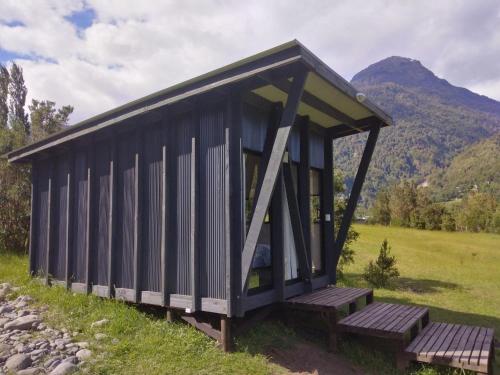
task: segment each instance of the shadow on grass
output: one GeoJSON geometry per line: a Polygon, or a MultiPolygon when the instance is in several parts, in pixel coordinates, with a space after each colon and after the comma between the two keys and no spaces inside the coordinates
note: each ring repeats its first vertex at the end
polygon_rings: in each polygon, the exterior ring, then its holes
{"type": "MultiPolygon", "coordinates": [[[[405,291],[421,294],[428,293],[436,293],[440,292],[444,289],[453,290],[459,290],[464,288],[460,285],[452,282],[447,282],[439,280],[425,279],[416,279],[405,277],[400,277],[392,283],[388,289],[392,290],[405,291]]],[[[361,274],[347,273],[344,283],[349,286],[368,286],[368,285],[361,274]]]]}

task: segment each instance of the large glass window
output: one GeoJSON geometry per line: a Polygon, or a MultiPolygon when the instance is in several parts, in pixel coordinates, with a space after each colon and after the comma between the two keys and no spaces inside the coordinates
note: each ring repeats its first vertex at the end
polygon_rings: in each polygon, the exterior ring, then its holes
{"type": "MultiPolygon", "coordinates": [[[[271,288],[273,284],[272,261],[272,256],[271,219],[269,211],[266,214],[264,221],[257,243],[255,253],[249,278],[249,293],[253,293],[271,288]]],[[[248,233],[253,213],[255,202],[261,156],[250,152],[244,152],[245,182],[245,204],[246,232],[248,233]]]]}
{"type": "Polygon", "coordinates": [[[321,203],[322,199],[321,195],[322,193],[321,189],[322,183],[322,174],[320,170],[310,168],[310,198],[311,224],[311,247],[312,269],[312,274],[319,274],[323,273],[323,254],[322,247],[323,249],[322,232],[322,214],[321,203]]]}

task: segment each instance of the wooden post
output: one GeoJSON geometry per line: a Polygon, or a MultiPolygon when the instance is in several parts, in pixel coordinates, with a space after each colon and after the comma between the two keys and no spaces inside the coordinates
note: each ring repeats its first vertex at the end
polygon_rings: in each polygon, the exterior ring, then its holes
{"type": "Polygon", "coordinates": [[[309,151],[310,145],[309,122],[309,117],[304,117],[299,123],[300,145],[300,160],[298,168],[298,201],[301,220],[303,229],[303,233],[305,244],[305,248],[309,265],[311,265],[311,223],[310,200],[310,155],[309,151]]]}
{"type": "Polygon", "coordinates": [[[231,326],[231,319],[226,316],[221,316],[221,322],[220,320],[221,330],[221,345],[224,352],[228,352],[232,351],[233,347],[232,337],[231,326]]]}
{"type": "MultiPolygon", "coordinates": [[[[370,131],[369,135],[354,182],[338,233],[335,245],[334,265],[336,269],[344,244],[347,238],[348,230],[352,220],[366,175],[375,147],[380,129],[380,127],[376,126],[370,131]]],[[[336,282],[336,274],[334,274],[333,284],[336,282]]]]}
{"type": "Polygon", "coordinates": [[[322,184],[322,205],[323,215],[322,219],[323,227],[323,245],[325,254],[326,272],[329,277],[329,282],[333,282],[335,275],[334,253],[335,249],[334,244],[334,227],[333,222],[334,218],[333,205],[334,194],[333,181],[333,140],[328,134],[324,141],[324,166],[322,184]]]}
{"type": "MultiPolygon", "coordinates": [[[[162,303],[164,306],[169,304],[168,284],[167,271],[167,148],[166,144],[163,144],[162,149],[162,195],[161,218],[161,281],[162,303]]],[[[166,137],[163,137],[165,143],[166,141],[166,137]]],[[[168,310],[167,317],[170,311],[168,310]]]]}
{"type": "MultiPolygon", "coordinates": [[[[191,297],[192,301],[191,306],[191,314],[199,309],[199,287],[198,282],[199,278],[198,265],[199,259],[197,237],[197,224],[198,220],[197,209],[198,208],[197,201],[197,171],[198,173],[197,162],[197,141],[196,137],[193,136],[191,146],[191,167],[190,165],[191,172],[190,211],[190,244],[191,280],[191,297]]],[[[197,122],[196,126],[199,126],[197,122]]]]}
{"type": "Polygon", "coordinates": [[[49,286],[50,280],[50,267],[51,249],[53,245],[53,224],[52,224],[54,212],[53,211],[53,194],[54,186],[53,188],[54,172],[54,161],[48,161],[49,165],[48,177],[47,210],[47,242],[46,253],[45,278],[45,284],[49,286]]]}
{"type": "Polygon", "coordinates": [[[73,238],[73,233],[74,217],[73,219],[74,205],[74,152],[70,150],[69,159],[69,163],[67,177],[67,209],[66,213],[67,217],[66,236],[66,260],[65,275],[66,287],[69,291],[71,288],[71,281],[72,277],[71,273],[72,271],[73,253],[72,251],[74,243],[73,238]]]}
{"type": "Polygon", "coordinates": [[[93,222],[92,218],[94,209],[93,210],[94,194],[94,186],[95,164],[95,154],[89,150],[87,156],[88,160],[87,167],[87,199],[86,206],[87,204],[86,221],[86,250],[85,281],[87,294],[91,291],[91,269],[93,242],[93,228],[92,226],[93,222]]]}
{"type": "Polygon", "coordinates": [[[35,254],[36,248],[35,243],[35,239],[37,235],[37,230],[36,228],[38,220],[34,217],[39,215],[38,209],[36,208],[37,200],[38,188],[36,161],[33,161],[32,165],[31,174],[31,213],[30,217],[29,248],[29,271],[32,276],[36,273],[35,266],[35,254]]]}
{"type": "Polygon", "coordinates": [[[110,172],[110,207],[109,226],[108,249],[108,293],[109,297],[113,296],[114,270],[114,261],[115,245],[116,215],[116,211],[117,173],[117,145],[116,136],[113,134],[111,141],[111,149],[110,172]]]}
{"type": "Polygon", "coordinates": [[[134,265],[133,263],[134,271],[133,283],[134,293],[134,302],[139,302],[140,298],[140,252],[142,228],[142,196],[141,192],[142,164],[143,157],[142,155],[143,139],[141,130],[137,130],[135,160],[135,166],[134,170],[135,174],[134,179],[134,265]]]}
{"type": "Polygon", "coordinates": [[[228,149],[229,155],[229,188],[228,192],[230,201],[230,247],[225,248],[231,253],[230,276],[231,279],[229,287],[228,314],[230,316],[234,315],[242,317],[244,313],[242,310],[242,301],[244,297],[241,290],[241,255],[244,244],[245,222],[244,216],[243,177],[243,171],[242,124],[242,99],[238,92],[232,94],[228,101],[229,141],[228,149]]]}
{"type": "Polygon", "coordinates": [[[277,299],[280,303],[284,300],[285,290],[284,256],[284,244],[283,221],[283,206],[284,192],[283,171],[280,171],[278,175],[276,187],[272,198],[271,207],[271,214],[272,246],[273,286],[277,293],[277,299]]]}

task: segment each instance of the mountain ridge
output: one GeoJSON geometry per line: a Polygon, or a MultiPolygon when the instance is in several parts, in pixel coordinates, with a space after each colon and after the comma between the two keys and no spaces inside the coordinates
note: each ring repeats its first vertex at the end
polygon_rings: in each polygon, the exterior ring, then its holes
{"type": "MultiPolygon", "coordinates": [[[[424,181],[439,168],[447,168],[455,156],[469,146],[500,132],[500,102],[477,94],[467,89],[454,86],[444,79],[438,77],[417,60],[394,56],[373,64],[356,74],[351,82],[358,90],[364,93],[374,102],[393,116],[396,126],[382,129],[366,180],[363,195],[365,205],[369,205],[377,190],[402,179],[414,179],[417,183],[424,181]]],[[[346,183],[350,187],[357,168],[367,134],[361,134],[336,140],[334,147],[336,165],[346,174],[346,183]]]]}

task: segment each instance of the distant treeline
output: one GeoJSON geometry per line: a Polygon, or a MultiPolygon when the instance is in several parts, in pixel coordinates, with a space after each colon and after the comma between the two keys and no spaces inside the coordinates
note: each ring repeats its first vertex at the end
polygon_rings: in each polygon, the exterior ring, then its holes
{"type": "Polygon", "coordinates": [[[410,181],[403,181],[388,188],[378,192],[371,210],[370,222],[379,224],[435,230],[482,232],[500,233],[500,207],[495,196],[489,193],[472,190],[461,199],[445,202],[439,202],[433,201],[428,188],[420,187],[410,181]]]}

